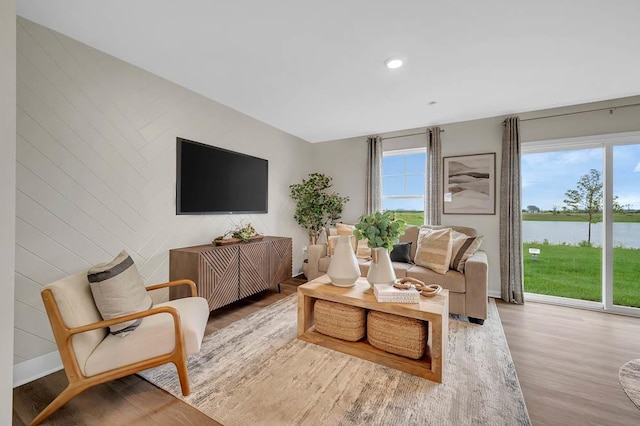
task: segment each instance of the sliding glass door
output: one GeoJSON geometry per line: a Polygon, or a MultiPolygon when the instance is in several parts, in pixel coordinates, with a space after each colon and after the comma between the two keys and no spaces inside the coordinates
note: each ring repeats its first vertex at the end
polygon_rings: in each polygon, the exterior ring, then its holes
{"type": "Polygon", "coordinates": [[[523,220],[522,225],[524,284],[528,300],[540,300],[640,315],[640,234],[640,133],[633,133],[523,144],[522,167],[522,190],[523,220]]]}

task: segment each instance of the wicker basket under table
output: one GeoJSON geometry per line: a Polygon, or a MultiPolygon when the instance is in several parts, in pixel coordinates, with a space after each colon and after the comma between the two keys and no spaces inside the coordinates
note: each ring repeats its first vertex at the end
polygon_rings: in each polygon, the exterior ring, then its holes
{"type": "Polygon", "coordinates": [[[425,323],[420,320],[382,312],[374,311],[370,311],[368,315],[367,324],[367,333],[369,344],[381,350],[414,359],[419,359],[424,355],[427,344],[428,329],[425,323]]]}
{"type": "Polygon", "coordinates": [[[317,300],[314,307],[315,330],[320,333],[343,340],[355,342],[362,339],[366,333],[366,310],[362,308],[324,300],[317,300]]]}

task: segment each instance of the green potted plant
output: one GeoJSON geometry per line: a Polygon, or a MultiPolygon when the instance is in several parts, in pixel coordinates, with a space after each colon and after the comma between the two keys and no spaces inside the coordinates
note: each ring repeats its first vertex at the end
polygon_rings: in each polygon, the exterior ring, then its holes
{"type": "Polygon", "coordinates": [[[344,205],[349,199],[349,197],[343,197],[336,193],[328,193],[327,191],[332,185],[332,178],[319,173],[310,173],[308,179],[303,179],[301,183],[290,185],[290,197],[297,203],[294,218],[299,225],[308,230],[310,244],[316,244],[321,231],[328,225],[335,223],[341,217],[344,205]]]}
{"type": "Polygon", "coordinates": [[[400,219],[396,219],[395,212],[389,211],[385,211],[361,216],[358,224],[355,225],[355,229],[353,233],[358,240],[364,239],[368,239],[368,245],[372,250],[372,261],[367,275],[367,279],[371,286],[375,284],[391,284],[396,278],[390,258],[389,253],[393,248],[393,244],[398,241],[399,236],[403,234],[406,228],[406,223],[400,219]]]}

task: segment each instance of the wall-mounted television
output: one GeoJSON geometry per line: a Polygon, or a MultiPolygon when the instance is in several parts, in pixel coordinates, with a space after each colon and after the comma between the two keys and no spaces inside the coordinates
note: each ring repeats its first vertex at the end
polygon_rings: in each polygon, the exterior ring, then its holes
{"type": "Polygon", "coordinates": [[[177,137],[176,190],[176,215],[251,213],[268,213],[268,160],[267,160],[177,137]]]}

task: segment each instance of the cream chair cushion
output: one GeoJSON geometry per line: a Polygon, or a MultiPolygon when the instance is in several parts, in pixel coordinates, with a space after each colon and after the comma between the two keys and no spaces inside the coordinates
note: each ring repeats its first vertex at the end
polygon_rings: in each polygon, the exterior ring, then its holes
{"type": "MultiPolygon", "coordinates": [[[[96,307],[87,277],[87,273],[85,271],[65,277],[44,287],[51,290],[57,304],[62,319],[68,327],[73,328],[92,323],[103,321],[100,313],[96,307]]],[[[79,366],[84,365],[90,354],[107,335],[108,329],[104,328],[79,334],[72,337],[72,347],[79,366]]]]}
{"type": "MultiPolygon", "coordinates": [[[[164,313],[145,317],[144,321],[125,339],[110,334],[102,341],[88,358],[84,367],[84,374],[89,377],[122,366],[144,360],[171,352],[175,348],[174,326],[173,317],[169,314],[164,313]]],[[[197,297],[190,297],[188,298],[178,299],[156,305],[156,307],[169,306],[176,308],[180,316],[184,342],[187,355],[195,354],[199,352],[209,314],[208,304],[205,298],[197,297]]]]}

